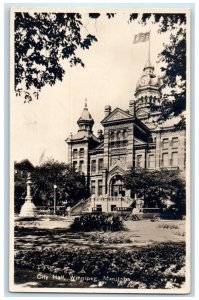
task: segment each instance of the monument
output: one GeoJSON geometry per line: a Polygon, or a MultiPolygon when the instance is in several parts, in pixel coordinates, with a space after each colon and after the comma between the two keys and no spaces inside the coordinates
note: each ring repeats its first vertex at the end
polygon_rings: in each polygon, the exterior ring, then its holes
{"type": "Polygon", "coordinates": [[[31,179],[31,175],[32,174],[28,173],[27,183],[27,194],[25,200],[25,202],[21,208],[20,215],[20,217],[27,217],[29,218],[36,217],[36,207],[33,202],[32,200],[31,189],[32,182],[31,179]]]}

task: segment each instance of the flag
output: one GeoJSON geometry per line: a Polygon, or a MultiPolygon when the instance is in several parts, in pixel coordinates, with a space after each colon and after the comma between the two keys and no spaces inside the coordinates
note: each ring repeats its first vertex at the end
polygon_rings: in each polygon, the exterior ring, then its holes
{"type": "Polygon", "coordinates": [[[145,32],[147,33],[140,33],[134,36],[134,40],[133,43],[136,44],[136,43],[148,41],[150,37],[150,32],[145,32]]]}

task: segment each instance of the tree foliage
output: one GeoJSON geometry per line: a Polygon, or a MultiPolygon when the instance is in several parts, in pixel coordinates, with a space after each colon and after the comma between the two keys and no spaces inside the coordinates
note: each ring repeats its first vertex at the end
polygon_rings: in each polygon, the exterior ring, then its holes
{"type": "Polygon", "coordinates": [[[81,19],[81,15],[77,13],[24,13],[17,12],[15,15],[15,89],[17,95],[23,95],[26,101],[31,101],[32,99],[31,88],[33,88],[35,97],[38,98],[39,93],[44,86],[48,84],[53,86],[57,80],[62,81],[65,71],[62,65],[62,60],[67,59],[71,66],[79,64],[84,67],[84,65],[81,58],[77,56],[77,49],[88,49],[94,41],[97,41],[96,37],[90,34],[84,36],[81,30],[83,26],[81,19]],[[25,84],[25,90],[23,87],[25,84]]]}
{"type": "MultiPolygon", "coordinates": [[[[51,160],[44,162],[41,166],[36,166],[31,175],[32,179],[32,191],[33,201],[36,205],[53,206],[54,197],[54,185],[58,186],[57,187],[56,197],[58,205],[63,205],[63,202],[71,206],[75,205],[79,200],[88,197],[88,192],[84,175],[79,173],[70,165],[51,160]]],[[[26,184],[27,178],[18,178],[16,174],[15,181],[15,211],[19,212],[22,204],[24,203],[26,194],[26,184]]]]}
{"type": "Polygon", "coordinates": [[[73,205],[81,199],[86,198],[88,194],[86,186],[85,176],[76,171],[72,166],[67,164],[58,162],[53,160],[50,160],[43,163],[42,165],[35,168],[32,178],[33,182],[34,198],[37,199],[41,199],[43,203],[52,205],[53,201],[53,188],[55,184],[57,187],[57,202],[61,204],[66,200],[68,204],[73,205]]]}
{"type": "Polygon", "coordinates": [[[139,197],[143,197],[145,202],[145,207],[164,207],[164,200],[170,200],[175,208],[177,208],[180,213],[185,213],[185,180],[182,178],[179,170],[171,170],[167,169],[153,170],[150,171],[146,169],[136,169],[132,167],[129,171],[125,174],[124,181],[126,188],[131,190],[134,193],[138,194],[139,197]]]}

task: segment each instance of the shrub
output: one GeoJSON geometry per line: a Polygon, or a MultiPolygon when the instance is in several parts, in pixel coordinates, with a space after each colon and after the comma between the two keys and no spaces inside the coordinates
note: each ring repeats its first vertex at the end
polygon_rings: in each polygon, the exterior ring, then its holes
{"type": "Polygon", "coordinates": [[[104,214],[87,214],[75,219],[70,228],[71,231],[83,231],[87,232],[94,231],[118,231],[122,230],[122,220],[120,217],[116,216],[111,216],[104,214]]]}
{"type": "MultiPolygon", "coordinates": [[[[72,276],[87,276],[91,278],[97,277],[97,282],[103,282],[103,287],[118,288],[146,288],[151,289],[164,288],[168,287],[167,282],[172,282],[172,287],[179,288],[183,285],[185,278],[184,272],[179,272],[185,267],[185,243],[163,243],[155,245],[150,245],[140,248],[136,248],[132,250],[92,249],[82,249],[78,248],[66,249],[65,248],[24,251],[19,251],[15,256],[15,266],[25,269],[33,270],[37,271],[42,270],[48,273],[60,275],[61,274],[70,281],[72,276]]],[[[89,284],[96,284],[93,278],[89,284]]]]}

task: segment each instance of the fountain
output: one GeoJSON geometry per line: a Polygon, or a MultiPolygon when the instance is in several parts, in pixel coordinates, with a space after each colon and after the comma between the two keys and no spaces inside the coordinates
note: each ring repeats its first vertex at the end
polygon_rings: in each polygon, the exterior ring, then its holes
{"type": "Polygon", "coordinates": [[[25,202],[21,208],[21,210],[19,216],[25,218],[35,218],[37,214],[36,211],[36,207],[33,202],[32,200],[31,189],[31,183],[32,185],[31,176],[29,172],[26,185],[27,183],[27,194],[25,200],[25,202]]]}

